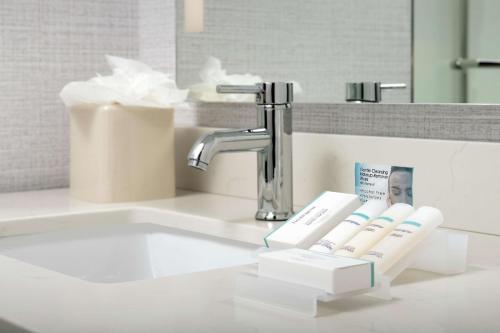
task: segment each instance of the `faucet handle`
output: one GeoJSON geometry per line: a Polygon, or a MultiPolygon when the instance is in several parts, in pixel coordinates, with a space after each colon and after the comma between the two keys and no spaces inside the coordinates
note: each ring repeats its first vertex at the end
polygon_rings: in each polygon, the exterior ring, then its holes
{"type": "Polygon", "coordinates": [[[293,100],[293,83],[285,82],[264,82],[262,83],[258,83],[254,85],[217,85],[216,90],[219,93],[226,93],[249,94],[256,94],[256,104],[290,104],[293,100]]]}
{"type": "Polygon", "coordinates": [[[382,89],[402,89],[406,88],[406,83],[392,83],[370,82],[347,82],[346,85],[346,102],[366,102],[377,103],[381,102],[382,98],[382,89]]]}
{"type": "Polygon", "coordinates": [[[256,85],[217,85],[216,88],[216,92],[219,93],[226,93],[245,94],[258,94],[262,92],[262,89],[256,85]]]}

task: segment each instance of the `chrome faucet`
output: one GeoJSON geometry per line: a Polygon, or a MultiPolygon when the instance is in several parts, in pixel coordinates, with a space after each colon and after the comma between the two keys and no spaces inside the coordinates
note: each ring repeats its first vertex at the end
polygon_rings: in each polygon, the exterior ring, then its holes
{"type": "Polygon", "coordinates": [[[217,86],[217,93],[235,93],[256,94],[257,114],[257,128],[251,129],[229,130],[217,131],[199,138],[194,144],[188,155],[188,165],[202,170],[206,170],[212,158],[217,154],[223,152],[230,152],[253,151],[257,152],[258,164],[258,210],[255,216],[257,220],[274,221],[287,220],[293,214],[292,175],[292,118],[293,84],[281,82],[266,82],[254,85],[244,86],[222,85],[217,86]]]}
{"type": "Polygon", "coordinates": [[[405,83],[392,83],[370,82],[346,82],[346,102],[353,102],[360,103],[364,102],[375,103],[380,103],[382,100],[382,90],[393,89],[403,89],[407,87],[405,83]]]}

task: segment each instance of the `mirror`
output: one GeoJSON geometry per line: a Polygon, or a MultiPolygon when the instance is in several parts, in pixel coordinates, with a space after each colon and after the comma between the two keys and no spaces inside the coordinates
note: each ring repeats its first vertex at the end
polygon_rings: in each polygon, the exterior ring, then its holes
{"type": "Polygon", "coordinates": [[[499,41],[500,21],[497,16],[500,11],[500,1],[494,0],[414,0],[414,102],[428,103],[500,103],[500,45],[499,41]]]}
{"type": "Polygon", "coordinates": [[[176,0],[177,54],[177,82],[182,87],[192,87],[194,99],[205,101],[251,101],[253,97],[218,96],[213,89],[217,83],[250,83],[258,81],[294,81],[296,88],[295,101],[305,103],[343,103],[350,100],[377,101],[384,103],[499,103],[500,96],[492,82],[500,82],[500,71],[495,68],[495,59],[500,59],[500,43],[496,43],[498,28],[495,13],[500,12],[500,2],[493,0],[402,0],[398,1],[384,0],[369,1],[363,0],[176,0]]]}

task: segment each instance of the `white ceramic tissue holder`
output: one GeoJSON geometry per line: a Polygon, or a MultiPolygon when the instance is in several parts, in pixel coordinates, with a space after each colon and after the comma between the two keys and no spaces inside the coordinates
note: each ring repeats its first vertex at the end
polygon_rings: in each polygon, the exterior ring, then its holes
{"type": "Polygon", "coordinates": [[[187,91],[178,89],[175,82],[170,75],[153,70],[145,64],[134,60],[110,56],[105,56],[113,73],[107,77],[99,75],[87,81],[67,83],[59,95],[70,111],[70,130],[71,142],[70,165],[70,192],[73,197],[92,202],[112,202],[139,201],[175,197],[174,105],[184,102],[187,96],[187,91]]]}
{"type": "Polygon", "coordinates": [[[175,197],[174,108],[153,108],[124,106],[117,104],[89,105],[74,105],[70,111],[70,192],[73,197],[92,202],[115,202],[138,201],[175,197]]]}
{"type": "MultiPolygon", "coordinates": [[[[445,275],[459,274],[465,271],[467,258],[468,236],[463,233],[454,232],[439,228],[433,231],[410,252],[404,256],[385,275],[378,275],[375,271],[372,286],[355,289],[346,292],[332,293],[322,289],[262,276],[257,273],[242,274],[237,277],[234,296],[236,302],[274,310],[289,312],[311,317],[317,316],[318,302],[330,302],[358,295],[365,295],[378,298],[382,300],[392,300],[390,289],[391,283],[401,272],[408,268],[418,269],[445,275]]],[[[360,271],[365,279],[366,271],[360,271]]],[[[268,248],[262,251],[270,251],[268,248]]]]}

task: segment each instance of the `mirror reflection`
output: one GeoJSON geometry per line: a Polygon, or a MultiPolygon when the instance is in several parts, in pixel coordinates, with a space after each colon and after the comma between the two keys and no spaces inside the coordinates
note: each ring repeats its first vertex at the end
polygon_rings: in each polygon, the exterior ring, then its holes
{"type": "Polygon", "coordinates": [[[496,13],[500,12],[500,2],[495,0],[403,0],[399,1],[381,0],[312,0],[307,2],[296,0],[177,0],[177,81],[183,87],[191,87],[193,100],[246,102],[251,97],[230,95],[221,96],[215,93],[215,84],[250,84],[263,81],[290,81],[295,83],[297,102],[314,103],[371,102],[394,103],[500,103],[500,94],[496,82],[500,82],[500,43],[496,43],[500,26],[496,13]]]}
{"type": "Polygon", "coordinates": [[[197,96],[208,102],[216,98],[207,91],[203,95],[199,88],[213,86],[214,82],[236,84],[236,77],[226,77],[238,73],[245,84],[256,77],[270,81],[293,81],[299,84],[302,92],[293,94],[297,102],[332,103],[344,102],[346,95],[346,82],[378,81],[386,84],[401,83],[406,85],[406,89],[388,89],[383,96],[383,102],[407,103],[411,101],[411,0],[398,1],[382,0],[371,1],[361,0],[272,0],[179,0],[177,5],[177,83],[183,87],[196,86],[197,96]]]}
{"type": "Polygon", "coordinates": [[[499,40],[500,22],[497,17],[500,10],[500,2],[496,0],[442,0],[438,1],[426,0],[414,0],[414,101],[429,103],[500,103],[500,45],[499,40]]]}

